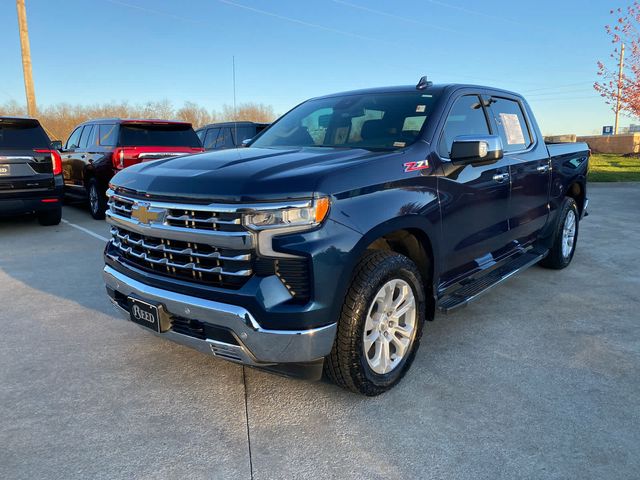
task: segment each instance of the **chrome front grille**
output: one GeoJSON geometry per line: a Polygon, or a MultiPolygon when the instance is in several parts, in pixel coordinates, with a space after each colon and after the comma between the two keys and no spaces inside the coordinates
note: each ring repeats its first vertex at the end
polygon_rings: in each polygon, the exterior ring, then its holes
{"type": "Polygon", "coordinates": [[[132,199],[110,192],[107,220],[111,225],[111,240],[106,254],[126,265],[162,276],[223,288],[239,288],[254,275],[255,254],[254,235],[242,226],[242,214],[227,206],[193,205],[132,199]]]}
{"type": "Polygon", "coordinates": [[[222,250],[207,244],[180,241],[146,236],[118,227],[112,227],[111,232],[112,238],[110,247],[113,253],[117,254],[124,263],[161,275],[201,283],[229,288],[240,288],[252,275],[253,256],[251,251],[238,251],[222,250]]]}
{"type": "Polygon", "coordinates": [[[127,218],[131,218],[132,206],[134,202],[131,200],[116,196],[112,196],[109,200],[108,205],[109,209],[113,212],[123,217],[127,218]]]}
{"type": "Polygon", "coordinates": [[[183,209],[169,209],[166,218],[166,223],[173,226],[206,230],[227,231],[243,231],[242,220],[240,215],[235,213],[224,213],[183,209]]]}
{"type": "Polygon", "coordinates": [[[215,287],[237,289],[241,287],[253,276],[264,277],[274,275],[280,279],[294,299],[299,302],[307,302],[311,295],[309,259],[274,259],[257,256],[256,233],[249,230],[242,224],[242,215],[257,206],[222,204],[198,205],[128,198],[109,190],[109,208],[106,213],[106,219],[111,225],[111,239],[106,252],[107,257],[128,267],[162,276],[215,287]]]}
{"type": "MultiPolygon", "coordinates": [[[[240,213],[233,211],[217,211],[209,209],[205,206],[173,204],[167,204],[166,213],[164,220],[165,225],[183,228],[213,231],[238,232],[246,231],[242,224],[242,217],[240,213]]],[[[110,211],[122,217],[132,219],[132,212],[135,201],[118,195],[112,195],[109,200],[108,204],[110,211]]]]}

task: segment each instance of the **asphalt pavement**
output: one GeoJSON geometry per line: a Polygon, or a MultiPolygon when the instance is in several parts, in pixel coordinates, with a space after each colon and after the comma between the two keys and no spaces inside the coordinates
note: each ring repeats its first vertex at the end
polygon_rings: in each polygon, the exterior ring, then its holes
{"type": "Polygon", "coordinates": [[[285,378],[212,358],[158,338],[116,315],[106,296],[101,276],[104,241],[109,236],[107,224],[93,220],[82,206],[65,206],[61,226],[41,227],[31,218],[0,220],[0,479],[96,479],[165,478],[276,479],[282,478],[487,479],[540,478],[621,479],[638,478],[640,470],[640,184],[601,184],[589,186],[590,214],[581,224],[577,251],[571,266],[560,272],[534,267],[505,283],[466,308],[427,324],[420,350],[410,372],[394,390],[376,398],[361,397],[324,382],[313,383],[285,378]]]}

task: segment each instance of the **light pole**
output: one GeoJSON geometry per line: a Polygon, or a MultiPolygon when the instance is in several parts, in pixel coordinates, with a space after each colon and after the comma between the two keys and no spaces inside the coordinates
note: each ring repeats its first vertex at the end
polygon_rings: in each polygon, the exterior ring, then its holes
{"type": "Polygon", "coordinates": [[[24,80],[28,112],[29,116],[35,117],[37,113],[32,71],[32,67],[26,15],[25,0],[16,0],[21,48],[24,80]]]}
{"type": "Polygon", "coordinates": [[[622,85],[623,75],[625,46],[624,43],[621,46],[619,65],[618,88],[617,93],[617,97],[615,114],[615,118],[614,135],[618,134],[619,115],[621,103],[622,85]]]}

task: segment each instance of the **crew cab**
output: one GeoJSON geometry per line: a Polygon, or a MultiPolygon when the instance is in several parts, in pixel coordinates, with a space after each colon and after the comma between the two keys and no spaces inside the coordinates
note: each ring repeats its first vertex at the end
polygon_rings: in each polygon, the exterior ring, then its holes
{"type": "Polygon", "coordinates": [[[141,120],[112,118],[87,121],[74,129],[61,151],[65,192],[67,196],[88,199],[91,215],[96,219],[103,219],[106,207],[106,192],[109,180],[119,171],[127,167],[141,162],[202,152],[203,148],[190,123],[160,120],[141,120]]]}
{"type": "Polygon", "coordinates": [[[111,179],[107,217],[113,235],[105,250],[104,278],[110,299],[127,318],[162,337],[227,360],[307,378],[319,378],[323,371],[338,385],[366,395],[379,395],[400,381],[415,357],[425,322],[433,320],[437,311],[446,313],[463,306],[502,281],[535,264],[554,269],[566,268],[574,256],[580,220],[587,212],[586,177],[590,152],[585,143],[546,145],[526,99],[514,92],[474,85],[434,85],[423,77],[416,86],[377,88],[318,97],[302,103],[274,123],[246,148],[199,154],[180,160],[167,159],[126,169],[111,179]]]}
{"type": "Polygon", "coordinates": [[[52,147],[50,140],[38,120],[30,118],[0,117],[0,216],[16,215],[35,212],[40,223],[47,226],[60,224],[61,219],[61,206],[63,185],[60,154],[52,147]]]}

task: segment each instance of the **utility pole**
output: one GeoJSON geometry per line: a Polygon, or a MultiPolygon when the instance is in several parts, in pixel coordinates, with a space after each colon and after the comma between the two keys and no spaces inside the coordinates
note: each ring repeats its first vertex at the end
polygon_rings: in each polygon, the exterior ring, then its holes
{"type": "Polygon", "coordinates": [[[621,46],[619,66],[618,86],[616,107],[615,114],[615,120],[614,135],[618,135],[619,115],[621,105],[622,83],[623,76],[624,58],[625,47],[624,42],[621,46]]]}
{"type": "Polygon", "coordinates": [[[36,108],[36,103],[33,80],[32,73],[32,67],[26,15],[25,0],[16,0],[21,48],[24,80],[28,114],[30,116],[35,117],[37,113],[36,108]]]}

